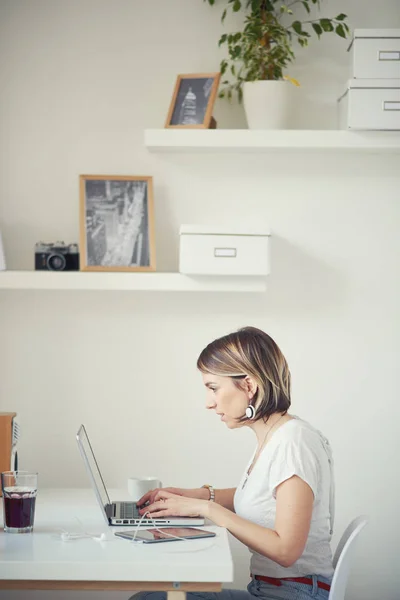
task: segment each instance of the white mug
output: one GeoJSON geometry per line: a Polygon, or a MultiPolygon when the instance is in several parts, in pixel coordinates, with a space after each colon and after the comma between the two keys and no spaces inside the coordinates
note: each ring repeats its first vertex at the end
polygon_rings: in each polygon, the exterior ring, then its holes
{"type": "Polygon", "coordinates": [[[128,491],[130,495],[134,501],[138,501],[145,493],[156,488],[161,488],[162,486],[161,481],[154,477],[130,477],[128,480],[128,491]]]}

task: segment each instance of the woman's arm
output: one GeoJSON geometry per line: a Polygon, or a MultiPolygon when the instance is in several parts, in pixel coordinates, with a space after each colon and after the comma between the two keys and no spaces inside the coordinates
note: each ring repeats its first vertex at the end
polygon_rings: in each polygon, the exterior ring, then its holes
{"type": "MultiPolygon", "coordinates": [[[[222,506],[230,511],[234,512],[234,495],[236,491],[236,488],[227,488],[223,489],[214,489],[215,499],[215,503],[222,506]]],[[[194,497],[208,501],[210,498],[210,491],[207,487],[196,490],[198,494],[194,497]]]]}
{"type": "Polygon", "coordinates": [[[308,484],[298,476],[294,476],[278,485],[276,492],[276,516],[273,530],[254,523],[237,515],[230,510],[217,503],[202,499],[197,499],[174,495],[164,490],[159,491],[154,503],[140,510],[141,514],[149,513],[152,518],[172,516],[197,516],[202,515],[212,520],[215,524],[226,528],[241,542],[260,554],[269,558],[284,567],[288,567],[295,563],[303,553],[309,532],[314,498],[313,493],[308,484]]]}
{"type": "MultiPolygon", "coordinates": [[[[152,505],[159,494],[162,491],[181,496],[208,501],[210,498],[210,491],[205,487],[192,489],[176,488],[169,487],[171,488],[157,488],[148,492],[137,502],[138,506],[143,506],[148,503],[152,505]]],[[[214,490],[215,494],[215,502],[234,512],[234,507],[233,500],[236,488],[230,488],[228,489],[222,489],[214,490]]]]}
{"type": "Polygon", "coordinates": [[[209,502],[204,514],[217,525],[227,528],[237,539],[260,554],[269,558],[284,567],[288,567],[295,563],[303,553],[309,532],[314,498],[311,488],[299,476],[293,476],[278,486],[276,493],[276,517],[274,529],[269,529],[251,522],[235,514],[218,504],[209,502]]]}
{"type": "MultiPolygon", "coordinates": [[[[228,488],[224,489],[214,489],[215,495],[215,503],[216,503],[233,512],[234,512],[234,495],[236,491],[236,488],[228,488]]],[[[205,488],[207,493],[205,499],[209,500],[209,491],[205,488]]]]}

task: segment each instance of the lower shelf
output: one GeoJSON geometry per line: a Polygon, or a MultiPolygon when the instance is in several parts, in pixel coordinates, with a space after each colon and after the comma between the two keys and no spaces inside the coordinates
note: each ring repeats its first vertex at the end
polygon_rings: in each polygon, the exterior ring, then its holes
{"type": "Polygon", "coordinates": [[[27,271],[1,271],[0,276],[0,290],[77,290],[88,291],[92,290],[105,291],[180,291],[203,292],[266,292],[266,278],[262,277],[236,276],[188,276],[178,273],[159,273],[75,272],[27,271]]]}

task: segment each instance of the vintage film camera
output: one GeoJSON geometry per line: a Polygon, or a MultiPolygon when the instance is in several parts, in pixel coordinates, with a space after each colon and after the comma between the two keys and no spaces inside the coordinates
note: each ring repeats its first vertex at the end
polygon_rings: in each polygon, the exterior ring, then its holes
{"type": "Polygon", "coordinates": [[[70,244],[68,245],[63,242],[50,243],[38,242],[35,246],[35,270],[68,271],[75,271],[79,270],[79,252],[77,244],[70,244]]]}

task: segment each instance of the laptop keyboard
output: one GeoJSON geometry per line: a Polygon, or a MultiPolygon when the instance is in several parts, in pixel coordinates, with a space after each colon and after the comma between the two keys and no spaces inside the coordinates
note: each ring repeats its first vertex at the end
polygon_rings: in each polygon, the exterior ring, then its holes
{"type": "Polygon", "coordinates": [[[125,502],[120,504],[120,517],[123,519],[140,518],[139,510],[136,504],[134,503],[125,502]]]}

